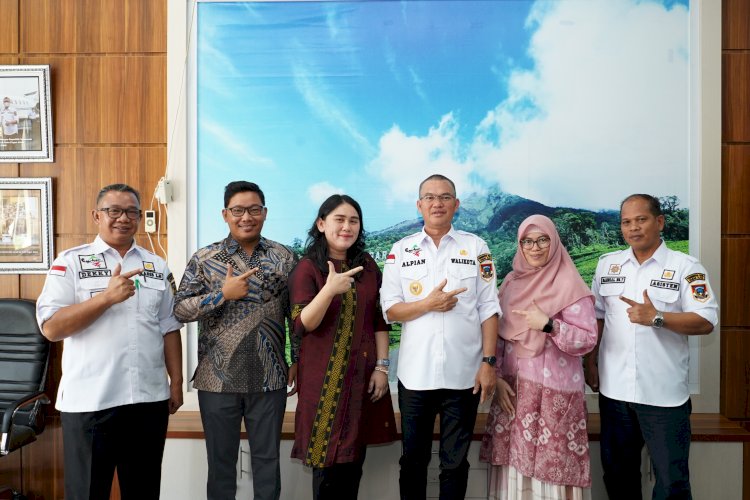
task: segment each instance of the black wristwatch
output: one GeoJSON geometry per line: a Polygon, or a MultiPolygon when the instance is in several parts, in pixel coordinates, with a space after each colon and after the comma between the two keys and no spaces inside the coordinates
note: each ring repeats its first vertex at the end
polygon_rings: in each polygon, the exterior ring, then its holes
{"type": "Polygon", "coordinates": [[[552,332],[553,331],[554,323],[552,318],[550,318],[548,322],[544,326],[542,330],[543,332],[548,334],[552,332]]]}
{"type": "Polygon", "coordinates": [[[482,362],[486,362],[487,363],[492,367],[494,367],[496,364],[496,356],[486,356],[482,358],[482,362]]]}

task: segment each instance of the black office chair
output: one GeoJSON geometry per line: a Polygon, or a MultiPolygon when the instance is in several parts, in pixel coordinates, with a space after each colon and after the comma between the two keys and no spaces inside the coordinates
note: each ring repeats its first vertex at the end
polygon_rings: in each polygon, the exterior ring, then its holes
{"type": "Polygon", "coordinates": [[[0,412],[2,412],[2,434],[0,438],[0,455],[5,455],[36,440],[36,436],[44,430],[45,416],[40,405],[51,402],[44,392],[46,381],[49,352],[49,341],[41,334],[36,321],[34,302],[20,299],[0,299],[0,412]]]}

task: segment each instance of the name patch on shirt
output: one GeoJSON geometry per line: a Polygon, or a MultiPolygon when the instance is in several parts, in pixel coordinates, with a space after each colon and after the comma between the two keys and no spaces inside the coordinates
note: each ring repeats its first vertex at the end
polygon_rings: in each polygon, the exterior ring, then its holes
{"type": "Polygon", "coordinates": [[[650,281],[650,286],[663,289],[675,290],[679,290],[679,284],[674,282],[664,281],[654,279],[650,281]]]}
{"type": "Polygon", "coordinates": [[[426,259],[418,259],[420,260],[416,260],[406,261],[402,263],[402,267],[408,267],[417,265],[421,265],[425,264],[426,259]]]}
{"type": "Polygon", "coordinates": [[[472,259],[465,259],[451,258],[451,263],[456,264],[472,265],[472,266],[476,265],[476,261],[472,259]]]}
{"type": "Polygon", "coordinates": [[[602,284],[621,283],[625,283],[625,279],[627,279],[623,276],[619,276],[621,277],[601,277],[600,283],[602,284]]]}
{"type": "Polygon", "coordinates": [[[692,273],[694,274],[686,275],[685,280],[689,283],[691,283],[698,280],[705,281],[706,278],[704,273],[692,273]]]}
{"type": "Polygon", "coordinates": [[[82,279],[90,278],[107,277],[111,277],[111,270],[104,269],[102,270],[97,270],[79,271],[79,278],[82,279]]]}
{"type": "Polygon", "coordinates": [[[144,270],[141,274],[142,276],[159,280],[163,280],[164,275],[162,274],[164,273],[156,273],[158,272],[144,270]]]}
{"type": "Polygon", "coordinates": [[[104,258],[103,254],[92,254],[90,255],[78,255],[82,270],[107,269],[106,261],[104,258]]]}

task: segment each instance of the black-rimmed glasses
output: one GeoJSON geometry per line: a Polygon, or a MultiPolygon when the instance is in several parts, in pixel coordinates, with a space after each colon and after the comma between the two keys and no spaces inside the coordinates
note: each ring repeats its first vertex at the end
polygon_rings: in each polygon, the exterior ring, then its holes
{"type": "Polygon", "coordinates": [[[520,240],[520,243],[523,249],[529,250],[533,248],[535,243],[539,249],[544,249],[550,246],[551,240],[549,237],[543,236],[535,240],[530,239],[528,238],[520,240]]]}
{"type": "Polygon", "coordinates": [[[141,209],[125,209],[114,207],[105,207],[96,210],[104,213],[105,212],[109,218],[114,219],[119,219],[124,212],[129,220],[136,220],[140,218],[142,213],[141,209]]]}
{"type": "Polygon", "coordinates": [[[235,217],[242,217],[247,211],[251,216],[256,217],[262,214],[265,207],[260,205],[253,205],[249,207],[236,206],[227,208],[231,215],[235,217]]]}

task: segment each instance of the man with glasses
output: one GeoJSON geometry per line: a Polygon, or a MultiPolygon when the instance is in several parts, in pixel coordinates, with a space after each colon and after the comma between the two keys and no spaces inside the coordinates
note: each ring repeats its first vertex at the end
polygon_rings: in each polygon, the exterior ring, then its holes
{"type": "Polygon", "coordinates": [[[610,499],[641,499],[641,453],[644,443],[648,448],[656,480],[653,492],[653,499],[691,499],[688,464],[691,434],[690,421],[691,405],[688,381],[689,363],[688,336],[710,334],[718,320],[718,306],[705,269],[694,257],[668,248],[660,235],[665,223],[658,198],[645,194],[633,194],[621,203],[620,214],[622,235],[629,248],[603,255],[599,260],[592,286],[599,329],[600,346],[584,358],[586,381],[594,391],[598,391],[601,420],[601,454],[605,485],[610,499]]]}
{"type": "Polygon", "coordinates": [[[174,280],[164,260],[136,244],[134,239],[141,217],[139,193],[125,184],[112,184],[99,191],[92,217],[99,230],[94,242],[63,251],[52,265],[37,304],[37,320],[44,335],[51,341],[64,340],[61,378],[56,403],[62,419],[65,466],[65,498],[71,500],[108,499],[116,468],[122,499],[159,499],[161,466],[169,415],[182,406],[182,356],[180,330],[182,324],[173,316],[174,280]]]}
{"type": "MultiPolygon", "coordinates": [[[[287,247],[260,236],[267,214],[264,194],[256,183],[238,181],[229,183],[225,188],[223,218],[229,227],[229,237],[196,251],[187,266],[177,294],[175,313],[183,322],[198,321],[199,332],[198,363],[194,378],[206,440],[208,464],[207,500],[234,500],[236,492],[236,465],[240,440],[240,423],[244,419],[250,447],[255,500],[274,500],[280,498],[280,437],[288,386],[293,387],[289,395],[295,393],[296,363],[288,369],[285,357],[285,326],[290,317],[287,278],[295,264],[295,256],[287,247]]],[[[298,359],[298,345],[292,345],[291,354],[293,363],[298,359]]]]}
{"type": "Polygon", "coordinates": [[[381,303],[386,321],[402,323],[398,369],[398,394],[402,428],[402,455],[400,461],[400,493],[402,499],[425,499],[435,417],[440,415],[440,498],[444,500],[465,498],[469,467],[467,456],[474,429],[478,404],[493,396],[495,389],[495,357],[500,309],[497,297],[494,264],[487,244],[475,235],[452,228],[452,220],[459,206],[454,183],[444,175],[434,174],[420,184],[417,206],[424,220],[423,230],[395,243],[386,260],[381,291],[381,303]]]}

